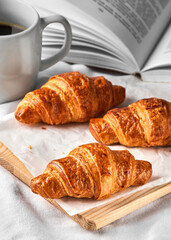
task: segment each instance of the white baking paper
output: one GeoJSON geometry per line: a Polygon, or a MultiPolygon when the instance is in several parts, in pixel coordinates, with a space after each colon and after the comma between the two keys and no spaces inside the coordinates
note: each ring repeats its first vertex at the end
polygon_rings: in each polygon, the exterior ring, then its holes
{"type": "MultiPolygon", "coordinates": [[[[36,176],[42,173],[48,163],[52,160],[64,157],[73,149],[78,146],[83,144],[95,142],[94,138],[91,135],[88,128],[88,123],[83,123],[79,124],[75,123],[58,126],[49,126],[44,124],[26,125],[19,123],[14,117],[14,112],[1,118],[0,123],[0,141],[6,145],[25,165],[32,174],[36,176]]],[[[111,201],[140,190],[169,182],[171,179],[171,147],[141,148],[127,148],[120,145],[110,146],[111,150],[120,150],[127,149],[134,155],[136,159],[142,160],[146,160],[152,163],[153,169],[153,175],[147,184],[139,187],[131,187],[124,191],[114,194],[108,199],[98,201],[91,199],[76,199],[68,197],[56,200],[59,205],[70,215],[73,215],[78,213],[111,201]]]]}

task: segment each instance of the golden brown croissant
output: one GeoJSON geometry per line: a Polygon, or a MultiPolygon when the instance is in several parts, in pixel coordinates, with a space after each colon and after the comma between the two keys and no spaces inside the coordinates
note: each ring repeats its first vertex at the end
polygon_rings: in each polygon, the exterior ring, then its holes
{"type": "Polygon", "coordinates": [[[29,92],[19,104],[15,112],[15,118],[19,121],[28,124],[40,122],[44,122],[48,124],[55,125],[62,124],[70,122],[87,122],[90,118],[99,116],[100,115],[108,110],[112,107],[117,105],[123,102],[125,98],[125,88],[112,84],[102,76],[89,78],[85,75],[78,72],[71,72],[57,75],[50,78],[48,82],[41,87],[41,88],[31,92],[29,92]]]}
{"type": "Polygon", "coordinates": [[[127,107],[120,109],[116,108],[109,111],[107,113],[103,118],[91,119],[89,126],[90,131],[96,140],[104,144],[109,145],[115,143],[120,143],[127,146],[138,146],[142,147],[159,146],[164,146],[171,145],[171,103],[161,99],[153,98],[143,99],[131,104],[127,107]]]}
{"type": "Polygon", "coordinates": [[[32,191],[46,198],[60,198],[65,196],[69,196],[77,198],[91,198],[93,197],[98,200],[106,198],[110,196],[110,194],[123,190],[132,185],[141,185],[146,183],[151,176],[152,172],[152,166],[148,161],[135,160],[133,156],[127,150],[119,151],[113,151],[106,146],[99,143],[93,143],[80,146],[70,152],[67,157],[50,162],[42,175],[36,177],[31,180],[31,187],[32,191]]]}

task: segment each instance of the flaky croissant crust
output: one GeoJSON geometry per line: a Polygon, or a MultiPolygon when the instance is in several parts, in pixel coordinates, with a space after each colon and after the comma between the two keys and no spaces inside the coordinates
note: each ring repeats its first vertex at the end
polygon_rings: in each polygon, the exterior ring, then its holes
{"type": "Polygon", "coordinates": [[[44,172],[44,173],[37,177],[32,179],[31,186],[32,191],[46,198],[60,198],[65,196],[69,196],[77,198],[94,198],[98,200],[106,198],[116,192],[123,190],[132,185],[141,185],[146,183],[151,176],[152,172],[152,165],[146,161],[136,160],[127,150],[119,151],[111,151],[108,147],[98,143],[92,143],[79,146],[70,152],[67,157],[50,162],[44,172]]]}
{"type": "Polygon", "coordinates": [[[116,108],[109,111],[105,114],[103,118],[90,119],[89,127],[90,131],[96,140],[104,144],[111,145],[109,144],[119,143],[128,146],[138,146],[142,147],[161,146],[166,146],[171,145],[171,103],[167,101],[162,99],[152,98],[142,99],[124,108],[116,108]]]}
{"type": "Polygon", "coordinates": [[[44,122],[48,124],[55,125],[62,124],[70,122],[87,122],[90,118],[99,116],[100,115],[108,110],[112,107],[118,105],[124,101],[125,97],[125,88],[112,84],[102,76],[94,77],[89,78],[85,75],[78,72],[71,72],[57,75],[50,78],[48,82],[41,87],[41,88],[31,92],[29,92],[19,104],[15,112],[15,118],[20,122],[28,124],[40,122],[44,122]]]}

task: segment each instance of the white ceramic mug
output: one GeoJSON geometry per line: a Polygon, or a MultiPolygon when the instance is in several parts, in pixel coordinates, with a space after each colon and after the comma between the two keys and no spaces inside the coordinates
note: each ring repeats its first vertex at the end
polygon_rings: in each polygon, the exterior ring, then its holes
{"type": "Polygon", "coordinates": [[[17,0],[0,0],[0,22],[7,22],[15,24],[22,26],[27,29],[19,33],[8,35],[0,36],[0,103],[15,100],[23,96],[27,92],[33,89],[39,71],[45,70],[47,68],[51,66],[63,58],[68,52],[70,48],[71,44],[72,36],[70,24],[68,22],[63,16],[56,14],[52,16],[41,18],[40,17],[34,8],[27,4],[17,0]],[[42,32],[45,27],[51,23],[60,23],[64,26],[65,32],[65,38],[64,43],[61,49],[54,55],[46,59],[41,60],[42,45],[42,32]]]}

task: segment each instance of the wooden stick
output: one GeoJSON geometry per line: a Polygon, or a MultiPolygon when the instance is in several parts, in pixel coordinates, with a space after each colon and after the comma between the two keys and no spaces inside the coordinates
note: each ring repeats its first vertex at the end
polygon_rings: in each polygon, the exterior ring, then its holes
{"type": "Polygon", "coordinates": [[[139,191],[139,192],[121,198],[115,201],[113,201],[109,203],[89,210],[81,213],[74,216],[75,220],[85,228],[89,230],[96,230],[103,227],[124,216],[150,203],[155,200],[156,200],[165,195],[171,193],[171,182],[169,183],[152,188],[139,191]]]}
{"type": "Polygon", "coordinates": [[[29,186],[30,186],[30,182],[33,177],[33,176],[28,170],[22,162],[8,149],[5,145],[0,142],[0,165],[1,165],[17,177],[21,180],[26,184],[29,186]]]}

